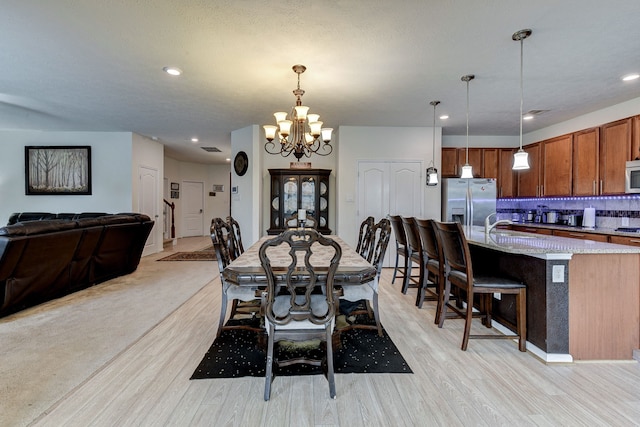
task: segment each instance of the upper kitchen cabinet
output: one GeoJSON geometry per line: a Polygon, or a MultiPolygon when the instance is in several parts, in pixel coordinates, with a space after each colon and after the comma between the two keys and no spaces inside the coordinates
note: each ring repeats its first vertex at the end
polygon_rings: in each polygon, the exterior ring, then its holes
{"type": "MultiPolygon", "coordinates": [[[[472,173],[474,178],[478,178],[482,177],[483,169],[483,148],[468,148],[468,162],[472,167],[472,173]]],[[[458,148],[457,159],[457,163],[458,165],[457,170],[461,174],[462,168],[466,163],[467,159],[467,148],[458,148]]]]}
{"type": "Polygon", "coordinates": [[[633,118],[626,119],[606,124],[600,127],[600,150],[599,163],[600,173],[599,194],[620,194],[625,192],[625,178],[624,173],[627,161],[633,158],[631,153],[633,118]]]}
{"type": "Polygon", "coordinates": [[[540,176],[541,162],[540,147],[541,143],[529,144],[523,148],[528,154],[530,168],[527,170],[520,170],[515,172],[518,178],[518,197],[541,197],[541,188],[540,176]]]}
{"type": "Polygon", "coordinates": [[[441,176],[444,178],[455,177],[459,176],[457,164],[457,148],[442,148],[441,155],[441,176]]]}
{"type": "Polygon", "coordinates": [[[482,148],[482,163],[483,167],[481,176],[484,178],[498,178],[499,174],[499,149],[495,148],[482,148]]]}
{"type": "Polygon", "coordinates": [[[542,176],[541,187],[539,191],[539,196],[565,196],[571,194],[572,189],[571,185],[572,177],[572,149],[573,135],[570,134],[543,141],[541,146],[542,154],[541,170],[542,176]]]}
{"type": "MultiPolygon", "coordinates": [[[[442,160],[441,165],[443,178],[455,177],[459,177],[465,164],[467,159],[466,148],[442,148],[442,160]]],[[[482,166],[483,164],[483,148],[469,148],[468,155],[469,164],[472,166],[473,177],[481,177],[483,172],[482,166]]]]}
{"type": "Polygon", "coordinates": [[[640,160],[640,116],[636,116],[632,118],[633,123],[632,142],[631,152],[631,156],[630,160],[640,160]]]}
{"type": "Polygon", "coordinates": [[[499,171],[497,183],[498,187],[498,197],[515,197],[517,193],[515,174],[512,168],[514,151],[513,149],[499,149],[499,171]]]}
{"type": "Polygon", "coordinates": [[[572,194],[575,196],[584,196],[597,195],[599,192],[599,151],[600,129],[597,127],[574,133],[572,164],[573,168],[573,190],[572,194]]]}

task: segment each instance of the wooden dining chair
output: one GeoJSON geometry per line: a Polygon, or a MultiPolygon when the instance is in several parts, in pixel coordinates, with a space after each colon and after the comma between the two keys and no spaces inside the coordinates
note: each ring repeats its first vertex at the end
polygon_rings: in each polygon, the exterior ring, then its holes
{"type": "MultiPolygon", "coordinates": [[[[371,239],[371,248],[366,258],[369,262],[373,264],[377,272],[375,278],[370,282],[358,285],[351,285],[342,287],[342,294],[340,298],[351,302],[364,301],[367,306],[366,312],[375,319],[375,325],[352,323],[341,329],[340,333],[352,328],[367,329],[376,329],[379,336],[383,336],[378,304],[378,293],[379,281],[383,262],[391,235],[391,227],[389,219],[383,218],[370,229],[371,239]]],[[[356,310],[353,314],[359,314],[356,310]]]]}
{"type": "Polygon", "coordinates": [[[356,248],[356,252],[357,252],[362,256],[366,258],[370,247],[372,242],[371,241],[372,228],[374,227],[375,223],[375,217],[369,216],[360,225],[358,241],[356,248]]]}
{"type": "Polygon", "coordinates": [[[323,236],[313,229],[290,229],[263,243],[259,250],[260,262],[266,273],[267,287],[263,294],[265,321],[268,337],[264,399],[270,400],[271,385],[274,378],[273,365],[285,366],[297,363],[311,364],[317,366],[325,366],[325,374],[329,384],[331,398],[336,398],[336,393],[333,361],[332,338],[338,299],[334,292],[334,277],[342,255],[341,247],[336,241],[323,236]],[[300,358],[288,360],[279,360],[274,349],[275,343],[282,340],[297,341],[306,341],[316,339],[326,343],[326,354],[323,360],[300,358]],[[290,260],[286,268],[274,268],[270,256],[270,249],[284,244],[288,249],[290,260]],[[330,265],[320,268],[312,263],[312,245],[317,244],[330,250],[332,254],[330,265]],[[277,276],[285,282],[284,289],[279,288],[277,276]],[[318,287],[322,289],[321,293],[316,292],[318,287]]]}
{"type": "Polygon", "coordinates": [[[402,221],[402,217],[398,215],[391,215],[389,216],[395,239],[396,254],[394,270],[391,283],[394,284],[396,277],[402,278],[403,282],[406,275],[408,260],[408,255],[407,240],[402,221]],[[403,257],[403,264],[400,266],[400,257],[403,257]],[[401,275],[397,276],[399,272],[401,275]]]}
{"type": "Polygon", "coordinates": [[[422,246],[417,226],[414,217],[402,217],[402,222],[406,237],[407,256],[406,273],[403,282],[402,293],[405,295],[410,287],[419,288],[423,282],[425,274],[425,261],[423,255],[422,246]],[[418,271],[417,274],[414,274],[414,267],[417,267],[418,271]]]}
{"type": "Polygon", "coordinates": [[[444,297],[439,320],[439,327],[442,327],[448,308],[466,320],[461,349],[466,352],[469,339],[477,338],[506,339],[519,338],[519,351],[526,351],[526,287],[522,282],[505,277],[499,277],[474,274],[469,247],[461,225],[457,222],[445,223],[435,222],[436,236],[442,248],[446,264],[446,285],[443,293],[444,297]],[[516,324],[510,326],[516,330],[518,334],[492,334],[470,335],[473,317],[481,317],[486,328],[491,328],[491,319],[492,301],[494,293],[515,295],[516,319],[516,324]],[[449,303],[449,296],[452,285],[466,293],[466,310],[461,310],[449,303]],[[479,311],[474,313],[474,296],[479,298],[479,311]]]}
{"type": "Polygon", "coordinates": [[[234,251],[238,256],[244,252],[244,245],[243,247],[241,232],[239,223],[231,216],[227,216],[226,221],[231,227],[232,231],[231,235],[232,239],[232,243],[234,247],[234,251]]]}
{"type": "Polygon", "coordinates": [[[254,317],[260,309],[260,305],[259,301],[261,292],[261,288],[257,287],[242,287],[231,284],[225,281],[222,272],[233,260],[239,256],[237,249],[233,242],[233,231],[230,224],[224,221],[220,218],[213,218],[211,228],[211,237],[216,255],[220,276],[222,296],[217,337],[219,337],[222,331],[226,329],[244,329],[257,330],[255,328],[244,325],[224,325],[228,302],[232,301],[232,307],[230,311],[229,319],[234,318],[238,314],[250,314],[254,317]],[[251,302],[251,304],[245,307],[239,307],[238,301],[251,302]]]}

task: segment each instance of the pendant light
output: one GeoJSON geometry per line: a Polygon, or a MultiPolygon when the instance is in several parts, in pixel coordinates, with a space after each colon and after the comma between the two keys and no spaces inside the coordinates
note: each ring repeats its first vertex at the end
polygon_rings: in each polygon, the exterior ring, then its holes
{"type": "Polygon", "coordinates": [[[467,88],[467,97],[466,120],[466,160],[465,164],[462,168],[461,178],[473,178],[472,167],[469,163],[468,159],[469,147],[469,81],[475,78],[475,75],[466,75],[461,77],[461,80],[466,82],[467,88]]]}
{"type": "Polygon", "coordinates": [[[429,105],[432,105],[434,110],[433,117],[433,137],[432,141],[433,147],[433,155],[430,167],[429,166],[426,171],[427,179],[426,186],[436,186],[438,183],[438,172],[434,165],[435,159],[436,133],[435,127],[436,113],[436,107],[441,101],[431,101],[429,105]]]}
{"type": "Polygon", "coordinates": [[[512,35],[512,40],[520,42],[520,119],[519,142],[519,150],[514,155],[514,161],[512,169],[515,170],[526,170],[530,168],[528,160],[528,153],[522,149],[523,131],[523,41],[532,34],[532,29],[524,29],[519,31],[518,31],[512,35]]]}

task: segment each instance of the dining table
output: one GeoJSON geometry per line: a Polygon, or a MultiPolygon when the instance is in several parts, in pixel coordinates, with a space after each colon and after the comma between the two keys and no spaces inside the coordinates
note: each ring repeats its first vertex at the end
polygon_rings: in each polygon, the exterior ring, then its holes
{"type": "MultiPolygon", "coordinates": [[[[223,269],[222,278],[230,285],[257,289],[266,285],[267,281],[265,272],[261,264],[258,252],[263,243],[274,236],[264,236],[223,269]]],[[[361,285],[375,280],[377,272],[375,267],[346,243],[338,235],[328,235],[328,237],[338,242],[342,250],[342,255],[334,279],[334,285],[344,287],[352,285],[361,285]]],[[[277,282],[284,284],[285,280],[286,269],[291,260],[288,254],[289,248],[284,244],[270,249],[270,257],[277,282]]],[[[333,251],[316,243],[312,246],[313,254],[310,261],[320,272],[329,266],[333,251]]],[[[322,281],[322,272],[318,277],[322,281]]]]}

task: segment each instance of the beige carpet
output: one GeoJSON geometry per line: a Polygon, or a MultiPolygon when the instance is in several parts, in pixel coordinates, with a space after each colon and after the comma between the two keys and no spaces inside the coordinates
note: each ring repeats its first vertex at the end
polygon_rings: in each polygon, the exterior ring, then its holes
{"type": "Polygon", "coordinates": [[[0,426],[24,426],[29,424],[107,363],[135,342],[218,275],[216,262],[154,262],[171,252],[199,250],[210,244],[210,237],[182,239],[167,251],[143,258],[136,272],[76,293],[0,319],[0,426]]]}

